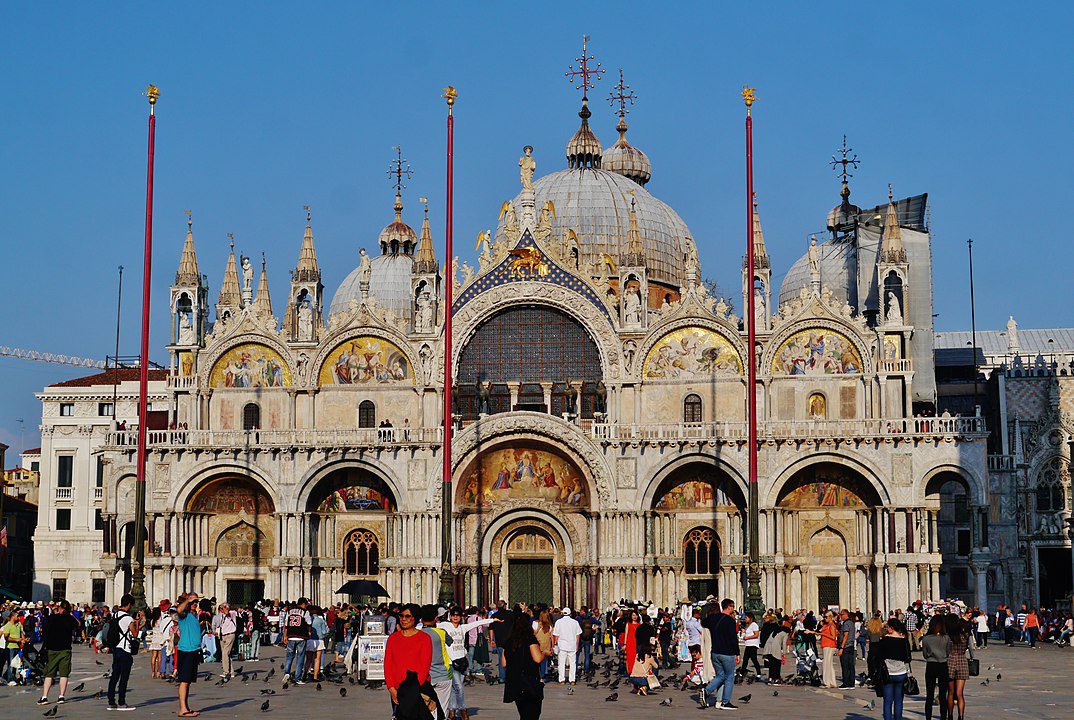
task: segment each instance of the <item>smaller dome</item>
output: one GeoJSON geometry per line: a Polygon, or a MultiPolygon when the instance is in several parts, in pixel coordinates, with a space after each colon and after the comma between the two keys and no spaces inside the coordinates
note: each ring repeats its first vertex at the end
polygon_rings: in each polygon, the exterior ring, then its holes
{"type": "MultiPolygon", "coordinates": [[[[411,276],[413,269],[413,256],[398,254],[383,254],[372,259],[368,294],[375,300],[378,307],[387,308],[396,313],[408,316],[411,310],[411,276]]],[[[356,268],[344,279],[332,300],[329,311],[329,315],[348,310],[352,300],[360,302],[362,297],[360,287],[361,270],[356,268]]]]}
{"type": "Polygon", "coordinates": [[[827,215],[826,226],[829,231],[846,230],[851,229],[857,221],[857,217],[863,211],[859,207],[851,203],[849,199],[850,195],[850,189],[844,180],[841,192],[842,200],[840,204],[834,207],[827,215]]]}
{"type": "Polygon", "coordinates": [[[583,168],[588,167],[601,168],[602,146],[597,138],[589,127],[588,120],[592,114],[588,107],[587,102],[584,101],[578,116],[582,119],[581,125],[567,145],[566,151],[569,168],[583,168]]]}
{"type": "Polygon", "coordinates": [[[643,151],[631,145],[626,139],[627,126],[625,119],[621,117],[616,128],[620,136],[615,144],[603,152],[601,164],[602,169],[622,175],[634,181],[643,186],[651,179],[652,171],[651,161],[643,151]]]}
{"type": "MultiPolygon", "coordinates": [[[[852,242],[841,239],[818,244],[820,260],[819,264],[821,284],[831,290],[833,297],[854,306],[857,295],[856,280],[857,258],[857,246],[852,242]]],[[[804,287],[808,291],[811,287],[808,253],[799,258],[787,272],[781,285],[778,303],[782,305],[796,298],[804,287]]]]}
{"type": "Polygon", "coordinates": [[[401,215],[403,207],[400,196],[397,195],[394,207],[395,213],[395,219],[382,230],[377,238],[382,253],[401,253],[412,255],[417,244],[418,238],[416,232],[402,220],[401,215]]]}

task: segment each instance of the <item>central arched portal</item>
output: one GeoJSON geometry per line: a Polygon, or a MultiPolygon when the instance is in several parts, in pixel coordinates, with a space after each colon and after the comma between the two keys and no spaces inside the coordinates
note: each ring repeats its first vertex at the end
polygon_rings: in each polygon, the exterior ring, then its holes
{"type": "Polygon", "coordinates": [[[505,538],[502,545],[503,561],[506,567],[507,585],[507,598],[509,603],[525,602],[530,604],[541,603],[552,605],[554,600],[554,586],[556,545],[548,531],[536,525],[523,525],[515,530],[505,538]]]}

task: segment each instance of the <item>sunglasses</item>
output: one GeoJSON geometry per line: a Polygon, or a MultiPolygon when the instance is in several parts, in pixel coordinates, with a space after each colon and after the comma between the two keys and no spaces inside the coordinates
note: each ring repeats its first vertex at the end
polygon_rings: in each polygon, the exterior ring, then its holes
{"type": "Polygon", "coordinates": [[[410,613],[403,613],[401,614],[400,615],[400,619],[408,619],[406,618],[412,619],[416,616],[410,613]]]}

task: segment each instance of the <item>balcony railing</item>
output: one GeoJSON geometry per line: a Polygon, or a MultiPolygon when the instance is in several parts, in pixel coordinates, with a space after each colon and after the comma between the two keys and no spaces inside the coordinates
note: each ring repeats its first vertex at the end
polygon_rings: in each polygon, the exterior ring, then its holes
{"type": "Polygon", "coordinates": [[[880,372],[911,372],[913,369],[913,363],[912,359],[884,359],[880,361],[880,372]]]}
{"type": "MultiPolygon", "coordinates": [[[[412,428],[397,427],[329,430],[311,429],[255,430],[171,430],[149,431],[147,435],[148,447],[162,449],[309,449],[337,447],[405,446],[439,444],[442,440],[442,428],[412,428]]],[[[137,431],[126,430],[108,433],[107,445],[113,448],[137,448],[137,431]]]]}
{"type": "Polygon", "coordinates": [[[188,376],[168,375],[168,387],[174,389],[189,389],[197,386],[197,376],[188,376]]]}
{"type": "Polygon", "coordinates": [[[988,467],[989,471],[1015,471],[1017,464],[1017,459],[1015,455],[991,454],[988,457],[988,467]]]}
{"type": "Polygon", "coordinates": [[[93,494],[94,501],[101,501],[103,498],[103,487],[94,487],[94,496],[93,494]]]}
{"type": "Polygon", "coordinates": [[[70,501],[73,499],[73,487],[56,487],[55,500],[70,501]]]}
{"type": "MultiPolygon", "coordinates": [[[[762,439],[795,440],[809,440],[835,438],[886,438],[951,437],[986,434],[984,418],[975,417],[930,417],[914,418],[847,420],[761,421],[758,427],[758,437],[762,439]]],[[[746,442],[748,430],[745,422],[713,422],[709,423],[647,424],[593,424],[591,435],[600,442],[656,443],[714,439],[746,442]]]]}

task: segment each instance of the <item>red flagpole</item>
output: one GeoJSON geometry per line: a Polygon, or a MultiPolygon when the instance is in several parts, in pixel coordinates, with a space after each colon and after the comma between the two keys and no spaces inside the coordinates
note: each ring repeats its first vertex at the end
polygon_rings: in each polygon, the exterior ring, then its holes
{"type": "Polygon", "coordinates": [[[155,139],[155,105],[159,96],[156,86],[150,85],[146,92],[150,105],[148,124],[148,146],[143,284],[138,418],[137,457],[135,499],[134,555],[131,570],[131,593],[134,598],[134,608],[141,609],[147,608],[144,580],[145,509],[146,481],[145,475],[147,450],[147,401],[149,337],[150,332],[149,323],[151,297],[152,224],[155,139]]]}
{"type": "Polygon", "coordinates": [[[450,85],[443,94],[448,106],[447,129],[445,233],[446,257],[444,285],[444,349],[442,479],[442,529],[441,576],[439,599],[440,603],[449,603],[453,598],[454,593],[451,563],[452,471],[452,386],[453,382],[452,359],[453,231],[453,132],[454,126],[453,107],[458,93],[450,85]]]}
{"type": "Polygon", "coordinates": [[[747,221],[746,254],[747,280],[746,289],[747,365],[747,387],[749,520],[748,565],[746,608],[754,613],[762,610],[760,583],[759,542],[758,444],[756,386],[756,328],[754,288],[755,280],[753,191],[752,105],[755,99],[753,88],[744,88],[742,93],[747,109],[745,124],[746,144],[746,199],[747,221]]]}

